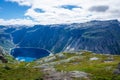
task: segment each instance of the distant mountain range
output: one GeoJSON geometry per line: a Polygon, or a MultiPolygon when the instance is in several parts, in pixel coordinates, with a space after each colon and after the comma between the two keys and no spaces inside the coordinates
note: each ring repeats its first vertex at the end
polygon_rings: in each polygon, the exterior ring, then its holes
{"type": "Polygon", "coordinates": [[[16,25],[12,26],[0,26],[0,46],[1,46],[7,51],[8,51],[12,48],[17,47],[28,47],[41,48],[46,49],[54,53],[56,53],[66,51],[72,51],[87,50],[92,51],[96,53],[105,53],[116,54],[120,54],[120,22],[116,20],[110,20],[106,21],[92,21],[84,23],[63,24],[49,25],[36,25],[31,27],[27,26],[17,26],[16,28],[16,25]]]}

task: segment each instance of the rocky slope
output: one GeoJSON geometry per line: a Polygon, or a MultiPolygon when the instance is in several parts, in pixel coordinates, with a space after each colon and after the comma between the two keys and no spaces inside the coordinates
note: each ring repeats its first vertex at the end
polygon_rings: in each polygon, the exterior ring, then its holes
{"type": "Polygon", "coordinates": [[[2,33],[0,37],[0,43],[6,50],[6,47],[10,49],[10,48],[19,47],[27,47],[42,48],[50,51],[54,53],[56,53],[64,51],[72,51],[87,50],[92,51],[98,53],[102,53],[119,54],[120,52],[120,23],[116,20],[109,20],[107,21],[94,21],[83,23],[79,23],[58,25],[36,25],[32,27],[21,26],[15,27],[17,26],[13,26],[1,27],[0,29],[1,33],[2,33]],[[7,46],[4,45],[4,42],[2,42],[3,39],[7,40],[7,44],[5,43],[7,46]],[[5,34],[7,35],[4,35],[5,34]]]}
{"type": "Polygon", "coordinates": [[[43,77],[44,80],[65,80],[63,79],[68,80],[119,80],[120,78],[120,70],[118,68],[120,68],[120,63],[119,65],[118,65],[119,61],[120,60],[120,56],[116,55],[97,54],[91,52],[82,51],[78,52],[68,53],[69,52],[60,53],[43,58],[38,60],[34,62],[34,68],[40,68],[42,71],[44,76],[43,77]],[[119,66],[117,68],[117,65],[119,66]]]}
{"type": "Polygon", "coordinates": [[[50,56],[42,58],[38,60],[31,62],[19,62],[14,60],[10,61],[7,63],[6,64],[0,63],[0,80],[36,80],[120,80],[120,65],[119,60],[120,62],[120,56],[118,55],[111,55],[101,54],[97,54],[90,52],[85,51],[82,51],[78,52],[73,52],[71,53],[67,52],[50,55],[50,56]]]}
{"type": "Polygon", "coordinates": [[[0,46],[0,64],[2,62],[3,63],[7,63],[8,61],[4,56],[6,53],[4,49],[0,46]]]}

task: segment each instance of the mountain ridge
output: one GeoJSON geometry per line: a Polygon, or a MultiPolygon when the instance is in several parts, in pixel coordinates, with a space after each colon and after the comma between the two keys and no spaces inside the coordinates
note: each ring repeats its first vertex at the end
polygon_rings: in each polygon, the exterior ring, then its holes
{"type": "MultiPolygon", "coordinates": [[[[98,53],[106,53],[115,54],[119,54],[120,50],[120,42],[119,38],[120,36],[118,35],[120,31],[120,23],[118,20],[114,20],[100,21],[95,20],[93,21],[92,21],[84,23],[77,23],[67,24],[43,25],[36,25],[32,27],[28,27],[24,26],[20,27],[3,27],[6,28],[2,31],[9,34],[10,34],[11,38],[12,38],[11,42],[13,42],[15,47],[36,47],[46,49],[54,53],[62,52],[67,51],[72,51],[87,50],[92,51],[98,53]]],[[[4,28],[0,29],[1,30],[4,28]]],[[[13,46],[12,48],[14,48],[13,46]]]]}

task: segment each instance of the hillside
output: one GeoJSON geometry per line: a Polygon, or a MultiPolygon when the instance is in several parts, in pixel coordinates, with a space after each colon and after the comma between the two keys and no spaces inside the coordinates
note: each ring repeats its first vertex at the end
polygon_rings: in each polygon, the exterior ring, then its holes
{"type": "Polygon", "coordinates": [[[59,74],[59,76],[62,76],[61,80],[63,80],[63,78],[67,77],[67,78],[73,80],[73,79],[78,80],[85,80],[83,79],[87,80],[91,79],[89,80],[119,80],[120,78],[119,74],[118,76],[114,75],[114,71],[117,67],[120,60],[120,56],[116,55],[106,55],[96,54],[91,52],[81,51],[82,52],[71,53],[67,52],[69,53],[60,53],[53,56],[48,57],[44,58],[39,61],[36,61],[37,66],[34,67],[39,68],[45,69],[45,74],[47,70],[48,71],[49,77],[52,78],[51,76],[57,76],[59,78],[57,75],[53,75],[52,72],[55,72],[54,69],[59,72],[61,72],[61,73],[65,75],[64,76],[60,75],[60,73],[59,74]],[[68,76],[70,76],[69,78],[68,78],[68,76]],[[72,79],[70,77],[74,78],[72,79]]]}
{"type": "Polygon", "coordinates": [[[91,52],[85,51],[79,51],[81,52],[77,52],[69,53],[69,52],[54,54],[56,55],[51,55],[47,57],[37,60],[33,62],[25,63],[27,62],[23,62],[13,61],[12,64],[10,60],[9,63],[3,64],[2,62],[0,65],[0,73],[1,71],[0,79],[3,80],[39,80],[58,80],[65,80],[63,79],[70,80],[119,80],[120,78],[120,74],[114,71],[118,69],[118,64],[120,60],[120,56],[118,55],[110,55],[96,54],[91,52]]]}
{"type": "Polygon", "coordinates": [[[4,51],[5,53],[1,52],[0,55],[1,55],[0,70],[0,80],[65,80],[63,79],[70,80],[119,80],[120,78],[120,55],[119,57],[120,51],[120,34],[120,22],[116,20],[109,20],[107,21],[92,21],[84,23],[63,24],[49,25],[24,26],[20,25],[20,26],[15,25],[11,26],[12,25],[6,26],[0,26],[0,41],[1,51],[4,51]],[[27,62],[22,62],[22,61],[26,61],[27,62]],[[20,60],[18,61],[15,60],[20,60]]]}
{"type": "Polygon", "coordinates": [[[40,48],[48,50],[53,53],[55,53],[67,51],[72,51],[87,50],[92,51],[96,53],[104,53],[115,54],[119,54],[120,50],[120,35],[117,34],[120,34],[120,23],[116,20],[109,20],[107,21],[92,21],[84,23],[65,24],[48,25],[44,25],[26,26],[15,26],[17,25],[11,26],[1,26],[0,29],[0,44],[6,51],[10,51],[12,49],[10,48],[19,47],[29,47],[40,48]]]}

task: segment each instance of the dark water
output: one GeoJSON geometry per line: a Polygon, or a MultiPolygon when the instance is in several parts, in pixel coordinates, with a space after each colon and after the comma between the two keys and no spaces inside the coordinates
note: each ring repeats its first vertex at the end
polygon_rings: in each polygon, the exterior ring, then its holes
{"type": "Polygon", "coordinates": [[[49,52],[48,51],[44,49],[34,48],[15,48],[11,50],[11,55],[14,56],[15,59],[19,61],[21,61],[30,62],[35,60],[49,55],[51,53],[49,52]]]}

